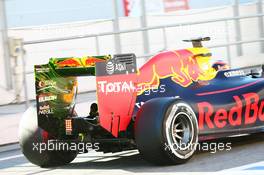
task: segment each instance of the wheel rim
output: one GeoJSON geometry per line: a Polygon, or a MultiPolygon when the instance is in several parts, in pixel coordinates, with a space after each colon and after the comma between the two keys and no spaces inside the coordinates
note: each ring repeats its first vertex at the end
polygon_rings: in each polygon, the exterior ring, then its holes
{"type": "Polygon", "coordinates": [[[173,105],[172,109],[170,113],[166,122],[166,133],[168,144],[170,151],[178,157],[182,159],[186,159],[190,157],[194,152],[196,148],[198,139],[194,126],[197,125],[196,117],[192,109],[187,105],[183,103],[179,103],[174,105],[173,105]],[[193,119],[195,119],[196,123],[194,123],[193,119]],[[181,112],[178,111],[180,110],[181,112]]]}
{"type": "Polygon", "coordinates": [[[180,150],[184,150],[188,148],[191,143],[193,139],[193,129],[192,124],[189,119],[189,117],[183,112],[181,112],[177,114],[173,120],[170,127],[171,131],[170,130],[172,137],[173,141],[177,146],[180,150]]]}

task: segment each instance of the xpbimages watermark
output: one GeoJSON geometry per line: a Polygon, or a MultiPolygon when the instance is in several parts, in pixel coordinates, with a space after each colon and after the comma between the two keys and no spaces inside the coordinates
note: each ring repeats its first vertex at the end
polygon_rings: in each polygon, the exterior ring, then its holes
{"type": "Polygon", "coordinates": [[[209,152],[213,154],[219,151],[230,151],[232,148],[232,143],[228,142],[229,143],[215,142],[203,142],[199,143],[188,144],[182,143],[181,144],[181,145],[176,144],[176,143],[172,145],[165,143],[165,150],[168,151],[166,150],[172,151],[172,149],[177,150],[191,150],[195,149],[197,151],[204,151],[209,152]]]}
{"type": "Polygon", "coordinates": [[[91,150],[95,150],[96,151],[100,149],[99,147],[99,143],[93,143],[75,142],[66,142],[55,140],[48,140],[47,142],[33,143],[33,151],[37,151],[40,153],[44,152],[45,151],[76,151],[79,153],[84,153],[91,150]]]}

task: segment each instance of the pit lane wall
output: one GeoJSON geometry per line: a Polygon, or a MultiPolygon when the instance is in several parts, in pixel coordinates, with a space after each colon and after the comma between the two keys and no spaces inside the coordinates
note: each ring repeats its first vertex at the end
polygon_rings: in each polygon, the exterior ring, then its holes
{"type": "MultiPolygon", "coordinates": [[[[190,47],[190,43],[185,43],[181,40],[199,36],[210,36],[212,41],[204,44],[207,46],[221,44],[235,41],[237,36],[235,30],[234,20],[226,22],[218,22],[212,23],[169,28],[165,30],[166,36],[166,44],[164,43],[163,30],[159,29],[148,31],[150,53],[156,53],[165,49],[178,49],[190,47]]],[[[98,38],[99,49],[96,46],[96,38],[91,38],[47,43],[32,45],[26,45],[25,48],[27,52],[26,61],[26,68],[27,72],[33,72],[33,65],[38,64],[47,64],[50,57],[63,57],[74,56],[81,57],[87,55],[102,55],[115,53],[114,36],[102,36],[98,38]]],[[[9,36],[21,37],[26,41],[62,37],[85,34],[94,34],[114,31],[112,21],[106,20],[100,21],[87,21],[64,24],[60,24],[44,26],[38,26],[22,28],[14,28],[9,30],[9,36]]],[[[230,6],[226,7],[221,7],[206,9],[185,11],[173,13],[151,15],[147,17],[148,26],[153,26],[207,20],[233,16],[233,7],[230,6]]],[[[137,56],[144,55],[143,47],[142,32],[135,32],[120,35],[121,41],[121,49],[122,53],[135,53],[137,56]]],[[[247,40],[259,38],[258,18],[240,19],[242,36],[242,40],[247,40]]],[[[251,56],[260,54],[260,43],[251,43],[249,44],[243,44],[243,53],[244,57],[238,61],[243,62],[248,58],[260,63],[259,57],[251,56]]],[[[128,17],[126,18],[120,18],[120,30],[124,30],[140,28],[140,19],[136,17],[128,17]]],[[[95,77],[83,77],[79,79],[79,92],[95,90],[95,77]]],[[[240,5],[240,15],[252,15],[257,13],[257,4],[240,5]]],[[[212,50],[214,60],[228,60],[226,48],[216,48],[212,50]]],[[[27,85],[30,99],[34,99],[35,95],[34,78],[34,74],[30,73],[27,76],[27,85]]],[[[230,47],[231,59],[237,58],[236,45],[230,47]]],[[[145,59],[138,59],[138,67],[144,63],[145,59]]],[[[4,79],[4,74],[0,73],[0,79],[4,79]]],[[[0,62],[2,66],[2,59],[0,62]]]]}

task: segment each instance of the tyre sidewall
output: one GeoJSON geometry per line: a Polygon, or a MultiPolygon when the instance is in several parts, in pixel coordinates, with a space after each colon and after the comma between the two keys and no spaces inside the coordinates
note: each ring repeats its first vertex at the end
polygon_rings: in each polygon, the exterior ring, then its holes
{"type": "MultiPolygon", "coordinates": [[[[140,109],[137,115],[135,125],[135,138],[139,151],[146,160],[155,164],[162,165],[171,165],[184,163],[189,160],[192,156],[186,159],[182,159],[173,154],[170,150],[166,150],[166,146],[168,143],[165,130],[166,128],[164,124],[166,121],[173,105],[180,103],[186,104],[185,102],[179,99],[172,98],[168,97],[169,98],[159,98],[153,99],[145,103],[140,109]]],[[[197,120],[194,114],[193,120],[197,121],[196,122],[196,126],[193,128],[197,128],[197,138],[198,136],[198,131],[197,120]]]]}
{"type": "MultiPolygon", "coordinates": [[[[198,143],[198,136],[199,132],[197,119],[195,114],[193,110],[192,111],[192,107],[185,102],[181,100],[177,100],[168,107],[165,112],[163,116],[164,117],[163,120],[162,131],[163,139],[162,141],[165,148],[164,150],[166,154],[172,161],[173,162],[180,163],[184,163],[191,159],[195,151],[196,147],[198,143]],[[169,149],[169,144],[170,144],[168,140],[169,139],[166,133],[166,123],[168,119],[174,105],[179,105],[177,104],[182,104],[188,107],[187,110],[185,107],[184,109],[178,108],[175,114],[181,112],[187,113],[186,112],[193,114],[189,116],[190,121],[192,122],[193,134],[193,141],[191,145],[193,147],[191,147],[193,151],[190,152],[190,156],[189,154],[186,158],[181,158],[175,155],[171,149],[173,149],[170,147],[169,149]]],[[[177,149],[178,148],[174,146],[174,148],[175,148],[177,149]]]]}

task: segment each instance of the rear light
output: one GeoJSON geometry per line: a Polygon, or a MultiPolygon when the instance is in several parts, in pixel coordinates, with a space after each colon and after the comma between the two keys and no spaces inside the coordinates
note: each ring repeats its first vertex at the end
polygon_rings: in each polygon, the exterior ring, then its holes
{"type": "Polygon", "coordinates": [[[66,135],[72,135],[72,120],[70,119],[66,119],[65,122],[65,129],[66,135]]]}

